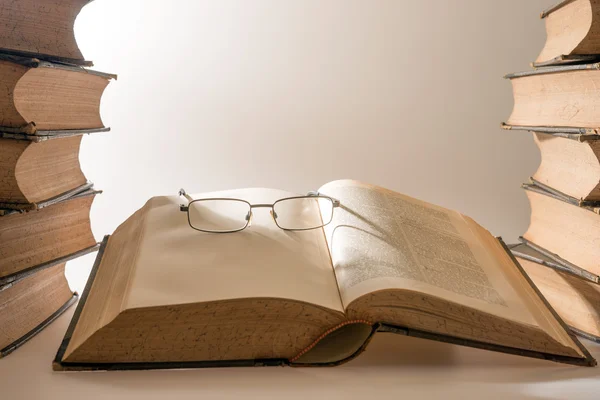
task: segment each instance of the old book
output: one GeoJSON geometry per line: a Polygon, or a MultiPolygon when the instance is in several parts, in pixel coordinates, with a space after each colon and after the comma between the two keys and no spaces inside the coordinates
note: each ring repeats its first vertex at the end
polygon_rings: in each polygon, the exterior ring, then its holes
{"type": "Polygon", "coordinates": [[[90,66],[91,62],[85,60],[77,44],[74,34],[74,26],[75,20],[82,8],[91,0],[21,0],[17,1],[1,0],[0,5],[0,51],[5,53],[28,56],[59,62],[90,66]]]}
{"type": "Polygon", "coordinates": [[[13,286],[0,292],[0,358],[4,357],[19,347],[50,323],[75,302],[77,295],[70,290],[64,274],[65,264],[63,263],[41,271],[22,280],[13,286]]]}
{"type": "Polygon", "coordinates": [[[580,277],[570,272],[569,267],[557,264],[555,260],[523,243],[509,246],[523,268],[544,296],[571,329],[575,333],[588,339],[600,342],[600,285],[580,277]]]}
{"type": "Polygon", "coordinates": [[[600,275],[600,209],[592,205],[582,204],[578,199],[572,198],[534,181],[532,183],[523,185],[531,205],[531,219],[527,232],[522,236],[528,241],[540,247],[540,249],[554,255],[567,262],[575,269],[579,269],[582,274],[586,271],[596,276],[600,275]]]}
{"type": "Polygon", "coordinates": [[[553,188],[569,196],[584,202],[600,202],[600,135],[574,135],[571,139],[538,132],[534,132],[533,137],[541,153],[541,163],[534,175],[533,179],[545,185],[553,188]]]}
{"type": "MultiPolygon", "coordinates": [[[[318,192],[341,201],[330,223],[323,228],[297,232],[284,231],[274,224],[282,218],[280,211],[257,208],[247,219],[253,225],[236,233],[219,234],[200,232],[190,227],[181,196],[154,197],[117,229],[102,246],[82,299],[58,352],[54,365],[56,370],[155,368],[267,365],[336,365],[357,356],[375,332],[390,332],[581,365],[596,363],[537,291],[503,243],[465,215],[384,189],[355,181],[336,181],[322,186],[318,192]]],[[[193,198],[236,198],[264,206],[294,194],[274,189],[244,189],[200,195],[193,198]]],[[[298,218],[329,220],[328,210],[310,207],[287,211],[298,218]]],[[[233,217],[227,212],[217,211],[209,218],[227,222],[233,217]]]]}
{"type": "Polygon", "coordinates": [[[90,190],[40,209],[27,212],[13,212],[0,216],[0,272],[0,281],[8,281],[18,275],[38,266],[68,259],[82,251],[95,249],[97,244],[91,230],[89,213],[92,203],[97,191],[90,190]]]}
{"type": "Polygon", "coordinates": [[[545,20],[547,39],[543,49],[534,64],[536,67],[559,64],[566,64],[597,60],[600,58],[600,0],[565,0],[543,12],[540,16],[545,20]]]}
{"type": "Polygon", "coordinates": [[[31,59],[0,55],[0,87],[6,95],[0,97],[0,108],[2,115],[0,122],[0,131],[18,133],[43,135],[49,131],[74,130],[95,130],[104,128],[99,111],[101,97],[110,80],[116,78],[116,76],[85,69],[31,59]]]}
{"type": "Polygon", "coordinates": [[[600,98],[600,63],[580,65],[543,68],[531,71],[511,74],[506,76],[512,83],[514,102],[513,112],[507,122],[508,128],[519,129],[527,129],[542,132],[547,132],[547,128],[552,128],[556,131],[567,133],[585,133],[600,134],[600,115],[596,111],[600,98]]]}
{"type": "Polygon", "coordinates": [[[38,204],[83,186],[88,183],[80,168],[79,153],[82,136],[78,135],[63,138],[38,142],[28,140],[0,139],[0,205],[8,203],[14,204],[14,208],[27,208],[27,205],[38,204]]]}

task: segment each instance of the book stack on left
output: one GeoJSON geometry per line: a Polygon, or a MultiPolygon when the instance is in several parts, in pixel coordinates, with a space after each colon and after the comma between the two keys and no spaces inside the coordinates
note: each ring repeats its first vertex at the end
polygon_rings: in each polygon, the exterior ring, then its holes
{"type": "Polygon", "coordinates": [[[504,128],[530,131],[541,153],[541,164],[529,182],[523,185],[531,205],[531,217],[528,230],[512,250],[539,289],[575,333],[588,339],[600,342],[600,0],[566,0],[542,13],[547,32],[547,42],[536,60],[533,70],[508,75],[513,87],[514,109],[504,128]]]}
{"type": "Polygon", "coordinates": [[[92,64],[84,59],[74,38],[74,24],[76,17],[89,0],[26,0],[16,1],[0,0],[0,358],[13,351],[45,327],[76,301],[77,297],[70,289],[64,273],[67,261],[96,250],[98,246],[90,227],[90,209],[95,195],[99,193],[82,173],[79,162],[79,149],[84,134],[107,131],[101,120],[99,109],[102,93],[113,76],[88,69],[92,64]]]}

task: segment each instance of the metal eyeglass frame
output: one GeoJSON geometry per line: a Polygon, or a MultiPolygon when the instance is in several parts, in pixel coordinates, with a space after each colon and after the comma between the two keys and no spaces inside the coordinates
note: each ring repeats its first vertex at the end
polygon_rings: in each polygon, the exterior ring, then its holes
{"type": "Polygon", "coordinates": [[[306,231],[321,228],[329,224],[333,219],[333,209],[332,212],[332,217],[330,221],[321,225],[309,228],[296,229],[284,228],[279,225],[277,221],[277,215],[274,210],[274,206],[279,202],[293,199],[316,198],[323,198],[331,201],[334,209],[340,207],[341,205],[340,201],[332,197],[320,194],[319,192],[315,191],[308,192],[306,196],[296,196],[283,198],[278,200],[271,204],[252,204],[245,200],[234,198],[212,198],[192,199],[183,188],[179,190],[179,196],[185,197],[188,201],[187,205],[181,203],[179,207],[181,212],[186,212],[187,214],[188,223],[192,229],[203,232],[210,233],[233,233],[241,231],[245,229],[251,224],[252,216],[252,209],[257,208],[271,208],[270,213],[276,225],[281,229],[287,231],[306,231]],[[191,222],[189,212],[189,208],[192,203],[207,200],[230,200],[242,202],[248,204],[249,208],[249,212],[246,216],[246,225],[239,229],[228,231],[217,231],[205,230],[194,227],[191,222]]]}

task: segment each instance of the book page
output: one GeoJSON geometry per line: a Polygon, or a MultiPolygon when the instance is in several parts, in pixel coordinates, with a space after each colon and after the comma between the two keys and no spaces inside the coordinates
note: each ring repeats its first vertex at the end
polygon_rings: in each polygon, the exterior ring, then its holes
{"type": "Polygon", "coordinates": [[[535,308],[523,293],[518,293],[519,287],[511,284],[511,278],[503,272],[503,267],[480,238],[480,234],[472,229],[468,220],[459,213],[418,200],[384,189],[354,181],[337,181],[321,187],[320,192],[340,200],[341,207],[336,209],[333,222],[325,227],[326,235],[344,307],[363,295],[380,290],[391,289],[406,289],[426,293],[450,301],[522,323],[536,325],[535,308]]]}
{"type": "MultiPolygon", "coordinates": [[[[153,197],[141,211],[140,222],[142,226],[137,252],[121,309],[249,298],[280,298],[306,302],[342,313],[343,309],[322,228],[300,232],[285,231],[277,227],[269,212],[270,208],[257,208],[252,210],[252,225],[239,232],[229,233],[207,233],[193,230],[188,223],[187,212],[180,212],[179,205],[189,203],[185,198],[177,196],[153,197]]],[[[270,204],[279,199],[295,195],[284,191],[269,189],[243,189],[190,196],[194,198],[237,198],[256,204],[270,204]]]]}

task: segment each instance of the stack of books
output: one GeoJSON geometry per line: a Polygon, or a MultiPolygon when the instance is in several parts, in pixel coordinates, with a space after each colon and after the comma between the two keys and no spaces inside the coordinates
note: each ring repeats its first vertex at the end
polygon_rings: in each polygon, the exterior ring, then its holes
{"type": "Polygon", "coordinates": [[[100,117],[99,107],[103,91],[114,76],[87,69],[92,64],[84,59],[76,43],[73,30],[75,19],[88,0],[8,1],[0,0],[0,358],[13,351],[55,319],[77,299],[77,294],[72,292],[64,275],[65,263],[69,260],[96,250],[98,245],[91,231],[89,211],[97,191],[80,170],[79,150],[83,134],[106,131],[100,117]]]}
{"type": "Polygon", "coordinates": [[[531,205],[531,224],[518,245],[512,246],[512,250],[539,289],[574,332],[591,340],[600,341],[600,3],[592,0],[569,0],[560,3],[542,14],[547,30],[547,41],[532,70],[508,75],[513,87],[514,109],[504,128],[531,131],[534,139],[541,152],[541,165],[529,182],[523,185],[531,205]]]}

